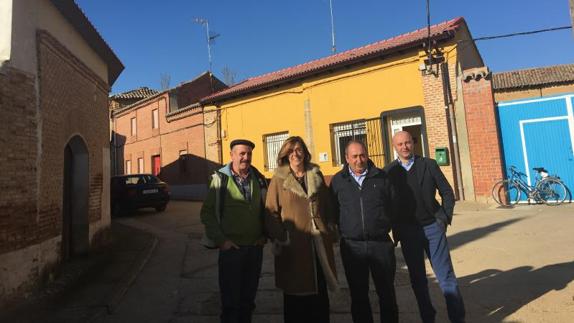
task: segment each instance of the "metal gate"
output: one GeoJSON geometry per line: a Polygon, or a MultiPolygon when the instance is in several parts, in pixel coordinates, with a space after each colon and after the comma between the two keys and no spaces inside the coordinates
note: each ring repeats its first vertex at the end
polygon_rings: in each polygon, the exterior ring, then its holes
{"type": "MultiPolygon", "coordinates": [[[[527,100],[521,100],[498,103],[498,110],[505,164],[507,168],[514,164],[525,176],[527,181],[531,186],[535,181],[536,172],[531,169],[537,167],[545,167],[550,173],[559,175],[570,191],[574,188],[574,115],[573,111],[574,99],[574,94],[551,97],[547,97],[527,100]]],[[[523,201],[527,198],[523,196],[523,201]]]]}
{"type": "Polygon", "coordinates": [[[343,165],[345,162],[345,148],[350,140],[358,140],[363,142],[367,148],[369,157],[377,167],[384,167],[385,161],[385,151],[383,143],[383,128],[381,122],[381,118],[374,118],[370,119],[362,119],[344,123],[331,125],[331,133],[333,152],[333,159],[334,165],[343,165]]]}
{"type": "Polygon", "coordinates": [[[368,152],[370,158],[376,166],[382,168],[385,164],[385,152],[383,142],[383,132],[382,127],[381,118],[374,118],[365,120],[366,130],[366,144],[368,152]]]}

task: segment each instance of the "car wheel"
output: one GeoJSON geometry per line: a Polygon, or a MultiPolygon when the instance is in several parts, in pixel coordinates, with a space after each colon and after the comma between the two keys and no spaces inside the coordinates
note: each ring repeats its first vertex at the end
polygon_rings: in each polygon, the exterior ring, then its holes
{"type": "Polygon", "coordinates": [[[155,207],[155,209],[157,212],[161,212],[165,211],[167,205],[165,204],[163,204],[163,205],[155,207]]]}

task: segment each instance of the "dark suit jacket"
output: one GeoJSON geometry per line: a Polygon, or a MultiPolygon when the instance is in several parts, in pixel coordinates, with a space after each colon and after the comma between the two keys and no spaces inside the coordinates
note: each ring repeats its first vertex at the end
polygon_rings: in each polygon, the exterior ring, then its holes
{"type": "MultiPolygon", "coordinates": [[[[444,223],[451,224],[455,201],[454,193],[451,187],[435,160],[428,158],[415,155],[415,160],[414,165],[424,202],[424,206],[426,210],[444,223]],[[437,189],[442,199],[442,205],[435,199],[437,189]]],[[[393,188],[399,180],[404,180],[404,176],[401,173],[403,170],[401,165],[395,160],[383,169],[387,174],[393,188]]],[[[393,218],[400,217],[400,210],[395,210],[392,212],[395,213],[393,218]]],[[[392,194],[393,198],[398,198],[396,194],[392,194]]],[[[392,204],[397,206],[397,203],[392,204]]]]}

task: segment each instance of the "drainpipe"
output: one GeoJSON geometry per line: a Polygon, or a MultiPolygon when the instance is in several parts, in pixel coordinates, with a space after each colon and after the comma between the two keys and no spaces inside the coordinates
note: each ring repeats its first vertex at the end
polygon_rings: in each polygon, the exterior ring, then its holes
{"type": "Polygon", "coordinates": [[[451,91],[450,84],[448,68],[448,63],[444,61],[441,65],[443,91],[445,107],[447,109],[449,117],[449,126],[451,130],[452,138],[452,147],[455,170],[455,173],[459,200],[464,200],[464,188],[462,184],[462,178],[460,160],[457,136],[457,130],[451,91]]]}
{"type": "Polygon", "coordinates": [[[225,163],[223,159],[223,145],[222,126],[221,109],[221,105],[215,104],[216,110],[216,115],[217,135],[217,139],[219,147],[219,160],[221,165],[224,165],[225,163]]]}
{"type": "Polygon", "coordinates": [[[113,150],[114,154],[113,163],[113,175],[118,175],[117,162],[118,157],[117,154],[117,135],[115,118],[113,110],[111,112],[111,116],[113,132],[113,150]]]}

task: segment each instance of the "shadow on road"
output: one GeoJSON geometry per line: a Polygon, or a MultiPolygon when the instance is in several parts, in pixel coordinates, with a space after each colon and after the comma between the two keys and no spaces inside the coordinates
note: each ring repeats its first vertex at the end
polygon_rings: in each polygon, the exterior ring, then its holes
{"type": "Polygon", "coordinates": [[[523,220],[523,218],[517,218],[495,223],[490,225],[469,230],[460,232],[455,234],[448,237],[448,241],[451,251],[466,244],[483,238],[498,231],[503,228],[510,225],[523,220]]]}
{"type": "MultiPolygon", "coordinates": [[[[464,297],[474,303],[472,307],[473,311],[472,316],[474,322],[502,322],[507,317],[548,292],[564,289],[574,278],[574,261],[549,265],[536,269],[530,266],[523,266],[505,271],[490,269],[474,274],[459,278],[459,282],[463,287],[464,297]],[[479,312],[474,312],[477,308],[479,312]]],[[[564,304],[546,304],[544,311],[553,312],[552,306],[560,307],[564,304]]]]}

